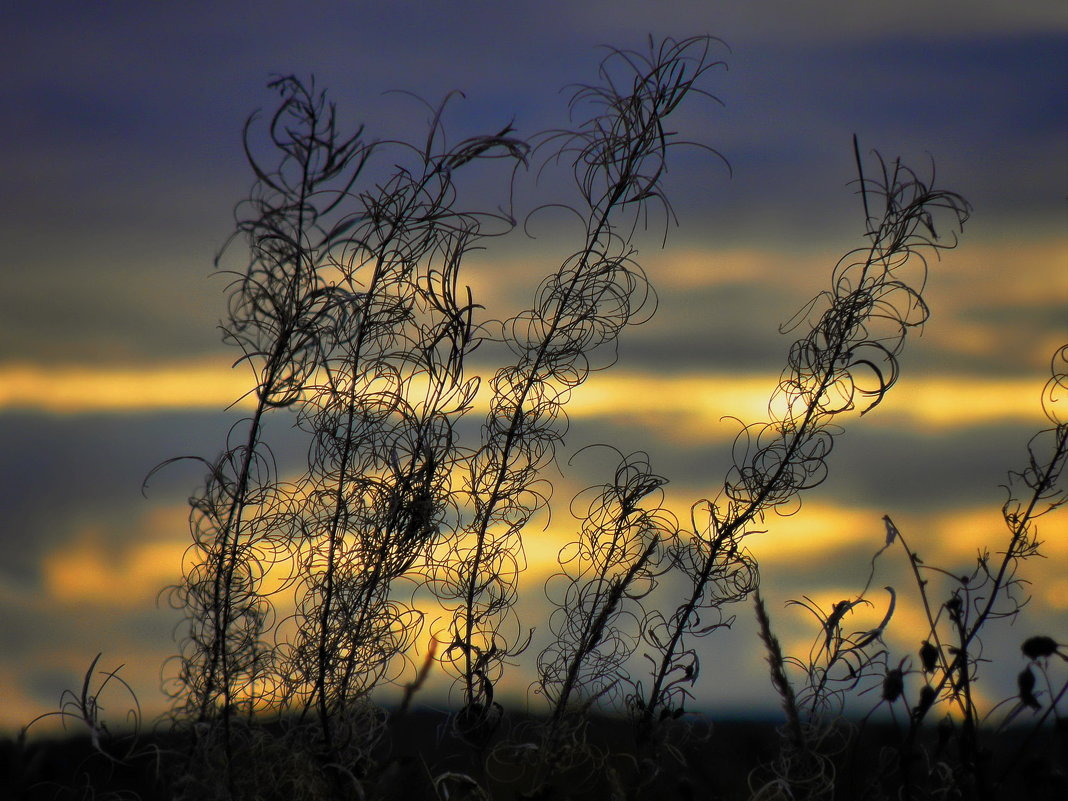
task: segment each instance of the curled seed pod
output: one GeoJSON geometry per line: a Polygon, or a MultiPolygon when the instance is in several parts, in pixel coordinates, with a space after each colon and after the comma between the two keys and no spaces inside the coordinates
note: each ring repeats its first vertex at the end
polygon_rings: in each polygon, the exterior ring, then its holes
{"type": "Polygon", "coordinates": [[[1023,642],[1021,649],[1025,656],[1032,660],[1042,657],[1048,657],[1057,653],[1058,644],[1051,637],[1039,635],[1031,637],[1023,642]]]}
{"type": "Polygon", "coordinates": [[[1036,682],[1036,678],[1030,666],[1027,666],[1018,676],[1017,681],[1019,693],[1019,699],[1024,705],[1036,710],[1041,708],[1041,704],[1037,700],[1033,692],[1036,682]]]}
{"type": "Polygon", "coordinates": [[[924,640],[919,651],[919,655],[924,673],[930,673],[934,671],[937,665],[939,654],[938,649],[927,640],[924,640]]]}
{"type": "Polygon", "coordinates": [[[883,682],[882,699],[892,703],[897,700],[901,695],[904,689],[903,672],[899,667],[888,672],[883,682]]]}

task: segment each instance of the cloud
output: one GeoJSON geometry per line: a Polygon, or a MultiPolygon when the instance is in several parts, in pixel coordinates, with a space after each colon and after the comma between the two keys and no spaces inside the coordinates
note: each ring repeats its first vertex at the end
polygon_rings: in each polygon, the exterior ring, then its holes
{"type": "Polygon", "coordinates": [[[730,39],[743,36],[757,38],[766,43],[778,43],[804,37],[819,46],[841,41],[870,40],[920,31],[932,36],[946,35],[949,31],[959,36],[1061,30],[1066,26],[1062,10],[1054,0],[1043,0],[1030,4],[1018,14],[994,0],[975,2],[952,0],[933,6],[917,0],[908,0],[889,6],[843,6],[830,0],[811,2],[802,7],[787,0],[772,0],[762,3],[759,13],[743,5],[728,5],[712,8],[700,0],[684,0],[672,3],[669,14],[663,9],[652,10],[639,0],[596,0],[579,6],[567,4],[567,15],[571,23],[587,30],[607,25],[609,30],[640,31],[643,25],[659,29],[670,24],[676,29],[707,29],[730,39]]]}
{"type": "Polygon", "coordinates": [[[184,505],[176,508],[153,508],[139,527],[139,536],[135,535],[120,543],[107,544],[108,536],[98,528],[89,526],[78,529],[61,547],[45,555],[41,563],[43,590],[49,598],[61,604],[77,603],[104,607],[141,609],[151,605],[162,588],[177,581],[188,543],[185,529],[189,511],[184,505]]]}
{"type": "MultiPolygon", "coordinates": [[[[643,373],[622,368],[595,374],[574,393],[565,407],[569,419],[577,423],[588,420],[624,429],[640,427],[655,431],[667,441],[682,447],[733,439],[738,430],[730,419],[753,423],[768,419],[768,403],[780,379],[775,373],[679,372],[664,374],[643,373]]],[[[68,415],[103,413],[118,415],[198,411],[224,408],[236,400],[236,408],[246,411],[254,407],[254,397],[246,393],[255,380],[242,369],[229,369],[217,362],[196,362],[169,366],[114,369],[68,368],[0,367],[0,408],[68,415]]],[[[1027,423],[1037,425],[1044,421],[1038,394],[1042,386],[1030,379],[1006,378],[981,379],[971,375],[903,378],[909,401],[898,403],[895,394],[869,416],[868,425],[879,429],[900,428],[912,432],[938,433],[985,425],[1027,423]]],[[[487,371],[470,416],[480,417],[488,413],[491,374],[487,371]]]]}
{"type": "MultiPolygon", "coordinates": [[[[205,414],[138,416],[94,415],[66,417],[9,411],[0,415],[0,437],[6,444],[0,455],[0,471],[5,478],[0,485],[0,505],[5,512],[0,539],[5,558],[0,574],[11,580],[39,586],[42,557],[52,550],[77,539],[77,532],[89,527],[97,531],[103,543],[110,546],[135,537],[149,503],[141,494],[141,485],[151,469],[166,459],[188,453],[215,457],[233,420],[233,415],[205,414]]],[[[180,463],[155,475],[147,492],[153,501],[164,499],[181,502],[200,481],[204,467],[190,463],[180,463]]]]}

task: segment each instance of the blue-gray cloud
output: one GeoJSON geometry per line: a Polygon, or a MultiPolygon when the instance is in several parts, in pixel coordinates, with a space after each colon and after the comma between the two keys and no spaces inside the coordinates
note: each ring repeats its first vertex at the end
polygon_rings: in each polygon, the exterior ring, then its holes
{"type": "MultiPolygon", "coordinates": [[[[23,318],[5,323],[2,357],[55,357],[77,330],[102,353],[126,333],[155,327],[150,348],[195,354],[209,346],[188,332],[189,311],[172,302],[181,285],[197,286],[229,229],[230,209],[250,184],[238,137],[249,112],[274,102],[263,86],[271,72],[315,73],[336,98],[347,123],[367,122],[369,137],[422,136],[428,113],[406,97],[380,94],[387,89],[413,90],[434,104],[453,88],[467,91],[449,119],[456,137],[514,121],[523,135],[566,122],[566,84],[592,80],[606,33],[597,14],[562,6],[550,15],[541,4],[422,4],[346,5],[318,12],[238,14],[228,7],[110,6],[71,5],[62,16],[25,7],[13,14],[11,56],[23,69],[0,89],[0,102],[21,112],[12,118],[0,163],[9,187],[1,224],[11,271],[5,307],[52,309],[41,324],[23,318]],[[136,286],[136,312],[118,285],[136,286]]],[[[856,230],[859,211],[845,184],[854,177],[850,135],[891,157],[900,154],[922,171],[931,153],[945,184],[967,195],[990,227],[1061,225],[1068,162],[1062,145],[1068,110],[1060,82],[1068,59],[1057,31],[987,7],[949,30],[935,21],[912,31],[898,8],[848,22],[827,10],[821,31],[789,27],[791,9],[761,17],[681,3],[673,15],[633,4],[612,10],[622,46],[642,47],[642,32],[677,23],[676,36],[708,30],[725,35],[732,49],[717,51],[730,67],[708,74],[707,87],[727,105],[698,104],[678,120],[681,133],[718,148],[734,167],[734,179],[701,152],[680,150],[667,184],[683,225],[677,237],[707,245],[759,241],[793,246],[856,230]]],[[[70,347],[70,360],[93,359],[92,347],[70,347]]]]}
{"type": "MultiPolygon", "coordinates": [[[[122,548],[135,533],[137,520],[152,503],[182,503],[199,485],[206,470],[199,462],[183,461],[154,473],[142,498],[142,484],[156,465],[174,457],[197,456],[213,460],[222,449],[226,433],[239,417],[231,413],[182,413],[131,415],[110,414],[63,416],[26,413],[0,414],[0,472],[5,478],[0,487],[0,506],[5,512],[0,528],[0,549],[6,554],[0,575],[23,582],[36,582],[42,555],[71,541],[80,527],[90,523],[101,533],[103,547],[122,548]]],[[[281,470],[291,469],[302,454],[303,444],[292,433],[290,417],[285,415],[269,428],[281,470]]]]}

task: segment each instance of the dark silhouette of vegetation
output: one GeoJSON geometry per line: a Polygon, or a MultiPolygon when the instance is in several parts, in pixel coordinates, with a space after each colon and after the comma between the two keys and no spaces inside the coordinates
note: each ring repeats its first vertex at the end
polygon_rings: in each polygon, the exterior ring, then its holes
{"type": "Polygon", "coordinates": [[[1018,677],[1017,695],[983,713],[973,697],[982,661],[982,636],[997,619],[1015,619],[1026,602],[1026,582],[1017,574],[1023,561],[1040,555],[1036,521],[1065,503],[1066,491],[1060,480],[1068,457],[1068,425],[1058,404],[1068,400],[1068,345],[1052,357],[1052,374],[1043,394],[1043,407],[1053,427],[1042,430],[1027,444],[1027,467],[1009,474],[1002,516],[1009,538],[996,556],[983,549],[969,573],[926,564],[888,515],[884,519],[887,537],[874,556],[868,584],[858,595],[824,610],[808,599],[800,602],[819,622],[819,633],[805,658],[784,656],[775,640],[767,614],[757,595],[757,615],[768,650],[774,685],[788,714],[781,751],[758,798],[832,798],[836,789],[858,799],[1056,797],[1068,789],[1068,781],[1053,752],[1031,751],[1043,726],[1052,719],[1063,729],[1060,706],[1068,692],[1068,678],[1050,662],[1055,656],[1068,661],[1057,642],[1044,634],[1027,638],[1020,649],[1029,662],[1018,677]],[[895,588],[888,586],[889,602],[881,622],[872,629],[850,632],[844,628],[857,607],[871,604],[867,597],[879,556],[897,545],[904,551],[928,625],[915,652],[895,660],[881,638],[893,616],[896,600],[895,588]],[[887,706],[894,722],[894,735],[881,751],[875,770],[836,781],[833,758],[847,752],[859,734],[841,721],[846,694],[871,691],[880,693],[872,711],[887,706]],[[1015,723],[1014,742],[1001,753],[990,743],[1015,723]],[[938,717],[936,743],[925,742],[925,721],[938,717]],[[802,677],[796,692],[786,674],[793,668],[802,677]],[[1030,726],[1018,725],[1025,709],[1031,714],[1030,726]]]}
{"type": "MultiPolygon", "coordinates": [[[[955,246],[970,209],[965,200],[896,160],[866,159],[854,142],[867,242],[833,267],[830,285],[781,329],[799,331],[764,422],[740,424],[730,469],[715,496],[696,501],[682,524],[664,507],[663,485],[646,454],[618,451],[615,472],[571,502],[577,527],[545,589],[551,608],[531,696],[545,699],[532,718],[504,708],[496,691],[512,660],[529,646],[532,627],[515,613],[525,529],[549,503],[558,452],[567,432],[566,405],[593,371],[613,365],[624,328],[649,319],[657,297],[638,260],[635,234],[655,210],[674,218],[663,179],[674,148],[688,145],[720,158],[709,145],[680,138],[666,122],[677,108],[704,96],[717,39],[653,40],[645,51],[610,50],[596,82],[573,91],[571,129],[521,137],[510,125],[451,144],[444,129],[445,98],[418,143],[364,139],[364,128],[345,134],[325,93],[291,76],[270,83],[282,98],[262,137],[255,114],[245,127],[245,150],[257,183],[235,218],[250,255],[230,286],[224,338],[242,352],[236,364],[251,370],[252,414],[234,426],[221,456],[203,462],[208,478],[191,503],[187,572],[167,596],[186,618],[168,686],[173,702],[164,732],[145,747],[128,735],[123,752],[100,721],[93,662],[83,688],[58,715],[87,725],[97,757],[126,770],[139,765],[138,794],[178,799],[599,798],[1006,798],[1018,786],[1056,793],[1057,767],[1031,760],[1061,717],[1068,647],[1042,634],[1022,644],[1028,663],[1010,702],[982,716],[974,696],[983,631],[1027,602],[1019,565],[1040,552],[1034,521],[1062,503],[1068,428],[1053,407],[1067,388],[1068,345],[1056,357],[1045,406],[1054,426],[1031,441],[1027,467],[1011,476],[1003,514],[1010,540],[998,557],[984,552],[967,576],[925,564],[889,517],[864,590],[830,609],[799,599],[819,624],[812,648],[804,657],[784,653],[759,590],[759,570],[746,541],[779,515],[797,513],[803,493],[823,482],[840,425],[880,404],[896,383],[906,336],[929,318],[923,295],[929,257],[955,246]],[[716,779],[705,755],[715,747],[688,702],[701,674],[696,642],[733,623],[732,605],[751,598],[785,718],[778,743],[763,741],[740,776],[716,779]],[[563,206],[581,223],[576,248],[541,283],[529,308],[506,320],[481,320],[479,301],[462,281],[469,253],[519,225],[512,199],[517,169],[568,170],[579,200],[563,206]],[[879,556],[897,546],[905,552],[928,623],[918,653],[895,660],[884,640],[901,590],[892,587],[880,624],[850,633],[846,626],[868,597],[879,556]],[[412,726],[431,726],[409,705],[429,671],[449,672],[458,698],[436,744],[416,744],[412,726]],[[299,475],[281,476],[264,426],[267,419],[286,419],[307,437],[307,461],[299,475]],[[895,727],[889,740],[872,747],[865,736],[879,725],[844,723],[845,703],[871,692],[871,710],[889,711],[895,727]],[[499,196],[468,205],[464,177],[476,165],[500,167],[499,196]],[[489,341],[510,358],[484,383],[471,370],[472,353],[489,341]],[[459,425],[484,389],[489,409],[475,441],[465,440],[459,425]],[[1026,739],[1000,762],[990,760],[990,746],[1026,720],[1026,739]],[[424,620],[422,602],[431,597],[446,611],[440,620],[424,620]],[[404,690],[399,710],[382,706],[381,690],[404,690]],[[944,711],[934,746],[923,723],[944,711]],[[434,645],[420,657],[415,645],[426,632],[434,645]],[[629,715],[629,729],[600,716],[629,715]]],[[[103,784],[34,785],[27,778],[24,791],[93,798],[103,784]]]]}

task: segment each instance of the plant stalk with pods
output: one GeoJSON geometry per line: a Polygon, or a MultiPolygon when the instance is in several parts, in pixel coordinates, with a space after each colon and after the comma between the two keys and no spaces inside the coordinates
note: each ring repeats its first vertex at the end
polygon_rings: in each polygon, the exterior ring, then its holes
{"type": "Polygon", "coordinates": [[[1027,445],[1027,464],[1022,470],[1010,472],[1001,515],[1008,539],[996,557],[984,548],[970,572],[960,573],[925,563],[901,532],[894,531],[908,560],[926,618],[927,632],[917,654],[923,680],[910,706],[902,665],[888,672],[884,681],[901,682],[901,690],[891,699],[883,695],[892,708],[905,705],[908,725],[890,773],[893,784],[902,786],[905,797],[911,797],[933,784],[950,784],[953,790],[980,799],[998,798],[1011,771],[1019,767],[1019,753],[995,767],[984,751],[980,730],[1008,726],[1026,709],[1036,714],[1032,734],[1056,711],[1068,691],[1068,679],[1058,687],[1051,683],[1046,660],[1059,652],[1054,639],[1042,636],[1027,638],[1020,648],[1030,662],[1018,676],[1018,695],[1000,726],[989,726],[991,713],[981,714],[974,691],[982,655],[982,635],[990,632],[992,622],[1003,619],[1014,620],[1028,600],[1025,580],[1018,574],[1023,563],[1041,554],[1037,522],[1068,502],[1068,491],[1062,481],[1068,456],[1068,425],[1060,405],[1068,401],[1068,345],[1061,347],[1051,360],[1051,376],[1043,392],[1042,407],[1051,426],[1035,434],[1027,445]],[[924,722],[940,709],[947,709],[943,724],[954,717],[960,724],[947,730],[945,748],[955,745],[950,777],[925,775],[918,744],[924,722]],[[1035,667],[1047,678],[1047,690],[1044,702],[1035,695],[1035,667]],[[945,593],[946,600],[936,607],[931,601],[937,589],[945,593]]]}
{"type": "Polygon", "coordinates": [[[334,240],[337,207],[363,169],[372,148],[361,139],[362,129],[347,138],[338,133],[335,111],[323,96],[287,77],[270,84],[283,98],[268,127],[270,142],[278,157],[277,167],[263,167],[251,141],[252,117],[246,125],[244,143],[257,183],[249,200],[238,207],[236,236],[244,236],[250,248],[249,264],[231,285],[228,320],[222,326],[225,339],[243,350],[238,362],[253,369],[255,408],[251,417],[230,430],[234,441],[214,463],[203,460],[209,470],[203,491],[191,500],[190,524],[194,541],[184,582],[172,590],[171,602],[187,612],[189,626],[179,665],[175,695],[178,712],[204,722],[221,716],[226,730],[236,712],[251,715],[257,705],[269,653],[262,639],[269,621],[270,601],[261,584],[266,569],[285,554],[286,500],[263,429],[266,415],[295,404],[322,361],[322,345],[341,322],[336,293],[323,276],[334,240]]]}
{"type": "Polygon", "coordinates": [[[484,234],[480,226],[492,215],[455,209],[454,173],[468,163],[499,157],[521,164],[527,147],[505,128],[498,134],[473,138],[443,149],[438,109],[424,149],[406,148],[416,156],[416,167],[399,167],[389,181],[352,199],[362,209],[353,213],[339,269],[341,286],[351,299],[352,321],[323,364],[323,381],[310,390],[299,411],[299,423],[313,438],[300,521],[306,551],[291,672],[296,690],[305,694],[304,711],[315,705],[329,750],[332,746],[332,729],[346,719],[346,709],[376,686],[419,631],[419,614],[392,594],[393,584],[428,556],[450,505],[449,477],[457,458],[453,425],[470,407],[478,381],[464,376],[465,357],[479,344],[472,321],[473,301],[458,290],[459,265],[484,234]]]}
{"type": "Polygon", "coordinates": [[[745,426],[735,442],[734,463],[717,498],[694,504],[690,536],[680,541],[675,558],[690,587],[685,599],[669,617],[653,611],[646,634],[648,644],[657,654],[648,691],[639,687],[630,700],[647,735],[661,711],[681,708],[700,670],[697,655],[687,638],[704,636],[731,621],[723,617],[723,608],[747,597],[756,585],[755,565],[745,550],[744,540],[770,511],[796,512],[800,493],[823,482],[839,416],[861,407],[861,415],[879,404],[897,380],[899,355],[909,330],[922,325],[929,313],[922,297],[927,266],[924,253],[954,247],[957,239],[939,240],[934,215],[946,214],[951,231],[960,227],[969,216],[968,204],[957,194],[936,188],[898,161],[888,163],[877,156],[878,177],[865,177],[859,151],[854,140],[869,245],[844,256],[834,271],[832,286],[807,305],[786,328],[802,325],[807,317],[817,314],[807,335],[795,342],[769,409],[784,409],[769,422],[745,426]]]}
{"type": "Polygon", "coordinates": [[[504,341],[518,358],[514,364],[500,369],[491,381],[491,408],[483,429],[483,444],[469,462],[466,493],[474,513],[447,554],[446,578],[439,583],[439,596],[453,611],[444,654],[454,665],[464,692],[464,709],[457,722],[468,735],[491,728],[498,711],[493,691],[505,660],[524,647],[518,632],[509,637],[504,623],[514,602],[517,576],[522,564],[521,532],[534,513],[545,505],[540,474],[552,464],[567,421],[561,408],[591,372],[591,354],[601,348],[613,349],[624,326],[637,322],[650,295],[644,275],[635,262],[626,223],[656,201],[671,209],[661,187],[668,149],[680,143],[663,124],[689,93],[704,94],[695,82],[718,63],[709,59],[712,39],[697,37],[676,42],[668,39],[645,55],[615,50],[601,66],[602,85],[581,87],[572,98],[573,113],[592,108],[593,114],[575,131],[552,135],[547,143],[560,143],[553,161],[570,160],[583,205],[577,210],[585,229],[583,246],[540,286],[534,306],[503,324],[504,341]]]}

